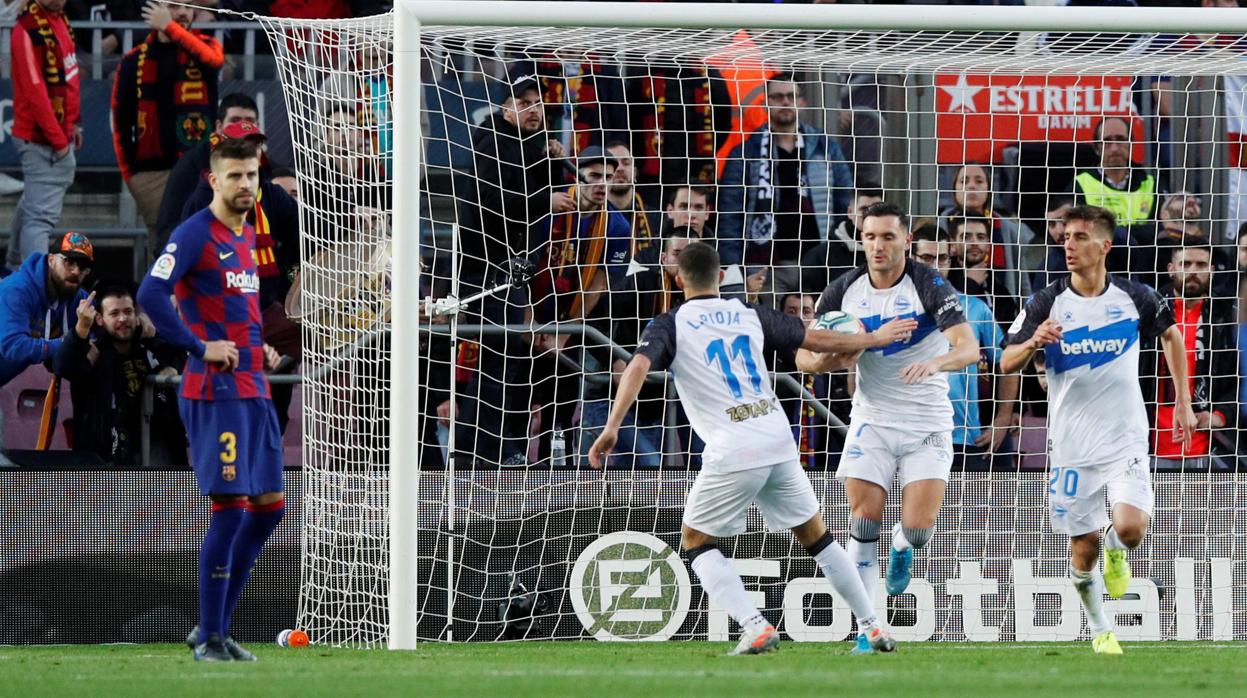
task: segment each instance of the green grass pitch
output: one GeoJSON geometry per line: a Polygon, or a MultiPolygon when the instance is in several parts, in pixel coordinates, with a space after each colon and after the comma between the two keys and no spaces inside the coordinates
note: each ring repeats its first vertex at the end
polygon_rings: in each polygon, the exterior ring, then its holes
{"type": "Polygon", "coordinates": [[[527,696],[714,696],[780,697],[802,695],[1007,697],[1011,698],[1097,696],[1116,698],[1247,695],[1247,643],[1124,643],[1124,657],[1095,657],[1088,643],[907,644],[896,655],[850,656],[850,643],[818,644],[785,643],[775,655],[727,658],[728,643],[685,642],[614,644],[587,642],[540,642],[519,644],[426,644],[414,652],[317,648],[290,649],[252,644],[261,661],[253,664],[196,664],[181,645],[0,647],[0,694],[22,698],[37,696],[284,696],[288,697],[393,695],[518,697],[527,696]]]}

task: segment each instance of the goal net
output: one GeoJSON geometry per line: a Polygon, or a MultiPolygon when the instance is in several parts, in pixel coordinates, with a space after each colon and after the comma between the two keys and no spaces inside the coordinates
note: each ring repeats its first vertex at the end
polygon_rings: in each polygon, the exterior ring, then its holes
{"type": "MultiPolygon", "coordinates": [[[[682,246],[699,238],[717,246],[724,265],[723,292],[809,317],[822,287],[862,260],[856,212],[879,198],[901,204],[910,215],[914,262],[935,265],[965,294],[984,353],[976,372],[953,378],[958,458],[932,543],[918,553],[908,593],[878,600],[901,640],[1060,640],[1087,637],[1076,593],[1067,578],[1067,539],[1048,524],[1048,492],[1075,486],[1046,463],[1046,385],[1034,366],[1013,382],[995,370],[1001,338],[1029,294],[1065,274],[1062,213],[1077,202],[1113,209],[1118,223],[1110,270],[1165,290],[1187,339],[1197,408],[1211,424],[1185,456],[1170,437],[1172,389],[1154,346],[1144,347],[1142,391],[1153,420],[1155,518],[1147,541],[1131,555],[1135,575],[1127,597],[1107,604],[1123,639],[1247,639],[1247,573],[1241,528],[1245,479],[1238,466],[1239,365],[1239,230],[1247,215],[1242,135],[1247,129],[1247,36],[1177,31],[1164,22],[1151,33],[930,30],[811,30],[717,26],[741,6],[714,5],[715,21],[675,28],[665,5],[659,27],[428,25],[419,28],[419,118],[412,84],[395,84],[395,14],[347,21],[260,20],[273,37],[292,127],[301,201],[303,269],[297,311],[304,327],[304,520],[299,623],[317,643],[364,646],[385,644],[395,630],[388,599],[400,590],[414,600],[418,640],[727,639],[738,630],[721,609],[711,608],[678,554],[681,506],[700,466],[700,448],[666,376],[651,375],[605,472],[588,470],[585,454],[604,423],[615,383],[646,322],[681,299],[671,272],[682,246]],[[397,319],[419,307],[418,345],[399,345],[397,319]],[[415,559],[390,554],[397,536],[414,542],[415,559]],[[396,264],[399,248],[417,245],[421,264],[396,264]],[[392,188],[396,173],[416,165],[419,182],[392,188]],[[415,485],[399,493],[390,486],[401,467],[415,485]],[[399,507],[415,530],[393,530],[399,507]],[[399,561],[415,572],[399,579],[390,572],[399,561]],[[390,427],[391,408],[412,416],[390,427]]],[[[790,639],[830,641],[853,637],[851,615],[788,532],[773,531],[751,510],[744,535],[720,543],[769,619],[790,639]]],[[[801,375],[788,355],[765,359],[831,531],[843,540],[850,517],[837,469],[849,411],[849,377],[801,375]]],[[[894,488],[883,524],[886,531],[900,515],[894,488]]]]}

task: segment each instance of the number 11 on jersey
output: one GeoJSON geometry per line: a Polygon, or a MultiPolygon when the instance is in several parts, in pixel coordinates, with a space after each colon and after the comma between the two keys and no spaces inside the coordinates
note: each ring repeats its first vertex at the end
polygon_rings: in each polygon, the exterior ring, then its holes
{"type": "Polygon", "coordinates": [[[715,339],[706,346],[707,363],[717,362],[728,389],[736,399],[743,399],[743,390],[732,363],[739,358],[742,362],[747,373],[754,393],[762,394],[762,378],[752,353],[748,334],[735,335],[729,348],[724,339],[715,339]]]}

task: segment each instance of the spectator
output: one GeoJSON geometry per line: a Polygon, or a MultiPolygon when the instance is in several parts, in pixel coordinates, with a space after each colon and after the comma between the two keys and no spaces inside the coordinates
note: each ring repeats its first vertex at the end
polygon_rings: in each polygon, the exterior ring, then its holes
{"type": "Polygon", "coordinates": [[[1016,297],[1024,297],[1030,294],[1029,278],[1022,272],[1024,250],[1029,249],[1035,237],[1033,231],[1010,215],[1006,216],[996,209],[992,196],[993,184],[992,176],[987,166],[979,163],[965,163],[955,171],[953,182],[953,206],[941,212],[941,216],[954,215],[957,210],[979,212],[991,222],[989,230],[991,234],[988,264],[992,269],[1003,272],[1000,278],[1006,283],[996,292],[1010,294],[1016,297]]]}
{"type": "MultiPolygon", "coordinates": [[[[34,253],[27,258],[17,272],[0,281],[0,387],[6,384],[30,366],[41,363],[50,364],[65,336],[76,321],[72,319],[77,302],[87,296],[81,287],[89,276],[94,258],[92,245],[84,235],[68,232],[60,241],[56,253],[34,253]]],[[[0,405],[0,451],[3,451],[3,413],[0,405]]],[[[11,465],[1,452],[0,465],[11,465]]]]}
{"type": "Polygon", "coordinates": [[[153,0],[144,5],[143,16],[152,32],[123,58],[115,76],[112,97],[114,147],[122,176],[149,230],[149,253],[154,251],[158,232],[157,225],[165,186],[177,159],[209,136],[208,123],[217,108],[217,77],[225,61],[222,45],[209,35],[191,30],[195,8],[153,0]]]}
{"type": "Polygon", "coordinates": [[[990,260],[993,249],[991,231],[992,220],[983,216],[976,211],[954,211],[947,221],[953,264],[953,268],[948,277],[951,284],[964,294],[977,297],[986,303],[1001,326],[1006,327],[1012,324],[1018,313],[1018,299],[1007,288],[1006,274],[991,268],[990,260]]]}
{"type": "Polygon", "coordinates": [[[1186,239],[1172,250],[1168,271],[1171,283],[1160,290],[1173,310],[1176,326],[1185,339],[1193,402],[1198,428],[1184,452],[1181,440],[1174,440],[1174,388],[1163,363],[1155,361],[1156,352],[1144,352],[1144,361],[1157,365],[1140,370],[1143,376],[1156,376],[1154,390],[1144,394],[1155,395],[1156,405],[1153,450],[1156,468],[1205,468],[1214,463],[1216,451],[1233,454],[1237,449],[1238,386],[1237,311],[1233,298],[1219,299],[1210,297],[1212,260],[1212,248],[1205,238],[1186,239]],[[1218,435],[1223,433],[1228,441],[1224,448],[1217,448],[1218,435]]]}
{"type": "MultiPolygon", "coordinates": [[[[255,228],[257,272],[260,282],[260,302],[264,342],[294,361],[284,365],[285,372],[293,372],[302,355],[301,330],[287,318],[284,304],[300,262],[298,204],[273,179],[268,166],[262,166],[254,207],[245,219],[255,228]]],[[[244,139],[264,143],[266,137],[252,121],[241,121],[224,127],[221,138],[210,139],[213,146],[230,139],[244,139]]],[[[289,408],[293,393],[294,384],[274,383],[270,390],[281,432],[284,433],[289,421],[289,408]]],[[[184,203],[181,220],[187,219],[210,204],[214,194],[208,180],[201,179],[197,188],[184,203]]]]}
{"type": "Polygon", "coordinates": [[[615,141],[607,145],[606,152],[615,159],[617,164],[607,191],[608,206],[622,217],[632,231],[630,258],[635,258],[637,254],[653,246],[655,239],[651,219],[645,203],[636,189],[635,182],[636,175],[635,164],[630,150],[626,144],[620,141],[615,141]]]}
{"type": "Polygon", "coordinates": [[[670,188],[666,197],[664,215],[662,226],[662,238],[668,237],[673,229],[690,227],[698,239],[712,240],[715,236],[714,229],[708,224],[711,213],[712,192],[709,187],[691,184],[678,184],[670,188]]]}
{"type": "Polygon", "coordinates": [[[859,189],[844,219],[827,239],[809,250],[802,258],[803,288],[825,288],[828,283],[846,271],[864,263],[863,249],[858,233],[862,213],[871,205],[883,200],[883,191],[878,189],[859,189]]]}
{"type": "Polygon", "coordinates": [[[630,261],[631,231],[622,217],[612,216],[608,210],[606,196],[607,184],[613,177],[617,162],[596,145],[583,150],[577,161],[579,183],[569,189],[568,194],[576,203],[576,210],[552,217],[549,246],[533,283],[533,305],[535,319],[539,322],[584,318],[590,315],[611,286],[612,277],[622,280],[630,261]]]}
{"type": "Polygon", "coordinates": [[[297,202],[298,198],[297,176],[294,168],[282,167],[276,167],[271,169],[271,176],[272,182],[283,190],[293,199],[297,202]]]}
{"type": "Polygon", "coordinates": [[[1088,204],[1105,208],[1114,213],[1119,227],[1128,228],[1150,222],[1155,218],[1158,190],[1155,178],[1144,168],[1135,166],[1132,159],[1132,141],[1131,124],[1123,117],[1106,117],[1096,125],[1094,133],[1094,148],[1101,161],[1096,169],[1079,171],[1067,189],[1073,193],[1076,205],[1088,204]]]}
{"type": "MultiPolygon", "coordinates": [[[[73,408],[72,445],[74,451],[94,453],[106,462],[118,465],[138,465],[141,459],[141,436],[143,391],[146,378],[151,375],[171,376],[179,373],[187,358],[185,353],[156,336],[154,326],[137,311],[133,294],[124,286],[108,286],[79,301],[76,311],[77,320],[74,330],[67,333],[53,360],[55,374],[70,381],[73,408]]],[[[156,389],[150,433],[153,449],[152,465],[186,464],[186,438],[178,415],[175,390],[162,386],[156,389]]]]}
{"type": "Polygon", "coordinates": [[[250,96],[240,93],[231,93],[223,96],[218,104],[213,135],[193,147],[179,158],[170,172],[161,201],[157,225],[157,246],[162,247],[175,227],[184,220],[182,213],[186,201],[205,178],[210,168],[210,154],[215,143],[224,137],[224,129],[233,124],[244,122],[259,124],[259,113],[257,104],[250,96]]]}
{"type": "Polygon", "coordinates": [[[373,148],[374,140],[370,131],[360,124],[361,113],[353,103],[331,103],[325,110],[319,141],[320,157],[315,160],[309,177],[320,186],[306,190],[303,203],[308,206],[316,221],[319,234],[313,241],[320,244],[342,240],[358,240],[361,235],[366,236],[365,245],[369,247],[381,243],[381,235],[386,226],[390,209],[391,188],[385,180],[383,162],[373,148]]]}
{"type": "MultiPolygon", "coordinates": [[[[1031,289],[1036,290],[1041,289],[1053,282],[1060,276],[1068,273],[1064,249],[1064,214],[1073,206],[1072,198],[1059,197],[1052,201],[1052,208],[1046,212],[1047,239],[1044,251],[1044,262],[1031,275],[1031,289]]],[[[1047,400],[1041,400],[1045,405],[1047,400]]]]}
{"type": "Polygon", "coordinates": [[[51,232],[59,221],[65,193],[73,181],[76,164],[74,151],[81,147],[79,73],[74,43],[68,22],[62,12],[65,0],[33,0],[18,18],[11,36],[13,107],[12,134],[24,177],[24,188],[13,217],[5,266],[15,271],[33,254],[45,254],[49,247],[51,232]]]}
{"type": "MultiPolygon", "coordinates": [[[[829,431],[828,426],[801,393],[790,390],[787,384],[776,381],[776,393],[780,400],[780,405],[790,422],[802,466],[808,470],[825,470],[826,459],[829,431]]],[[[830,374],[802,373],[795,365],[795,351],[777,353],[773,365],[777,373],[788,373],[817,400],[825,402],[829,394],[830,374]]],[[[781,307],[784,313],[799,318],[808,326],[814,321],[817,297],[810,294],[790,294],[785,296],[781,307]]]]}
{"type": "Polygon", "coordinates": [[[799,264],[803,254],[833,233],[835,212],[847,210],[852,189],[851,171],[838,144],[812,125],[800,122],[798,111],[804,104],[793,76],[783,72],[766,81],[769,124],[751,134],[744,143],[732,150],[721,177],[718,220],[719,248],[725,265],[744,263],[750,266],[772,267],[769,286],[776,295],[799,290],[801,283],[799,264]]]}
{"type": "Polygon", "coordinates": [[[630,129],[636,147],[638,182],[660,182],[665,185],[677,182],[712,184],[716,177],[716,154],[731,129],[732,101],[724,79],[713,69],[705,65],[676,67],[649,64],[639,76],[630,67],[627,81],[630,129]]]}
{"type": "Polygon", "coordinates": [[[545,112],[545,121],[567,152],[578,155],[591,145],[618,140],[626,140],[630,135],[623,81],[620,77],[618,66],[602,61],[599,56],[586,57],[582,60],[550,54],[539,58],[532,65],[531,72],[539,83],[540,101],[545,112]]]}
{"type": "MultiPolygon", "coordinates": [[[[965,315],[979,343],[980,361],[960,371],[949,374],[949,395],[954,411],[954,425],[953,438],[956,461],[965,466],[981,468],[990,465],[994,455],[1007,450],[1010,432],[1016,429],[1015,418],[1016,403],[1019,396],[1020,378],[1019,374],[1001,375],[996,371],[1003,349],[1004,335],[987,304],[979,298],[962,293],[960,298],[965,315]],[[981,418],[980,403],[991,401],[979,399],[982,386],[986,394],[991,395],[993,373],[998,376],[994,385],[996,397],[993,419],[985,425],[981,418]]],[[[914,260],[937,270],[946,280],[950,276],[952,259],[948,241],[940,238],[938,228],[928,227],[914,231],[911,255],[914,260]]]]}
{"type": "MultiPolygon", "coordinates": [[[[540,89],[534,75],[515,76],[504,88],[499,107],[473,134],[474,188],[477,200],[463,199],[459,210],[460,274],[463,295],[509,281],[509,261],[525,259],[544,249],[550,216],[576,210],[576,200],[566,192],[551,190],[558,178],[564,146],[546,134],[540,89]]],[[[526,460],[524,445],[528,438],[527,402],[521,400],[522,385],[529,382],[526,374],[531,348],[515,334],[483,335],[478,348],[464,344],[460,354],[477,356],[464,399],[458,406],[456,444],[469,444],[474,457],[490,463],[523,464],[526,460]]],[[[523,290],[511,289],[502,297],[485,298],[475,319],[484,324],[522,324],[529,297],[523,290]]]]}

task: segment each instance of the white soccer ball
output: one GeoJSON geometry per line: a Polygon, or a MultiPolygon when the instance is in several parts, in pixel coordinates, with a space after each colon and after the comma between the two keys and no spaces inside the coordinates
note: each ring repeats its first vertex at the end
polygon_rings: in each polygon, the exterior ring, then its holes
{"type": "Polygon", "coordinates": [[[866,332],[865,328],[861,321],[852,314],[841,311],[830,311],[823,314],[816,319],[813,325],[814,329],[821,329],[830,330],[847,334],[856,334],[866,332]]]}

